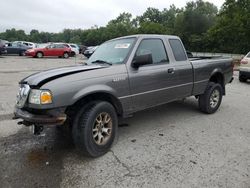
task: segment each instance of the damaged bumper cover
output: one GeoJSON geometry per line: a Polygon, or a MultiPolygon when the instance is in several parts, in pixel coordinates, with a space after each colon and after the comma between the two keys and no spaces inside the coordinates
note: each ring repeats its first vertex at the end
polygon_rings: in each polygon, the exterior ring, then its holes
{"type": "Polygon", "coordinates": [[[23,119],[23,121],[19,123],[27,126],[34,125],[61,125],[66,121],[67,117],[65,113],[63,113],[61,109],[59,109],[49,110],[44,113],[40,114],[32,113],[27,111],[23,109],[15,108],[14,115],[13,119],[23,119]]]}

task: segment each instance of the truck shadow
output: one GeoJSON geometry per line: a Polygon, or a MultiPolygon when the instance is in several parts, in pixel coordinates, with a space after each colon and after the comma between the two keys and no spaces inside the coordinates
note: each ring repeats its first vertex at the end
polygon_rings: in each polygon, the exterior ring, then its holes
{"type": "Polygon", "coordinates": [[[120,127],[119,125],[119,139],[122,139],[127,136],[131,133],[136,136],[136,132],[141,132],[142,130],[146,130],[151,131],[149,130],[160,128],[158,127],[163,127],[167,129],[172,127],[171,123],[172,124],[176,122],[177,121],[181,121],[194,116],[196,115],[200,115],[201,113],[198,108],[198,101],[193,98],[188,98],[188,99],[177,101],[170,103],[162,105],[161,106],[145,110],[134,114],[134,116],[128,119],[124,120],[123,119],[120,127]]]}

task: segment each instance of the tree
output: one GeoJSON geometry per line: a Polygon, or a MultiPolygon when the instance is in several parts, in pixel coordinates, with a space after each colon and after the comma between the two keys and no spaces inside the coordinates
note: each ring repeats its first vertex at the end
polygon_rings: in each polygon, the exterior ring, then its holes
{"type": "Polygon", "coordinates": [[[11,41],[18,40],[29,40],[35,42],[70,42],[88,45],[98,45],[107,40],[118,37],[135,34],[171,34],[180,36],[188,50],[195,51],[204,51],[238,53],[245,53],[249,51],[250,47],[250,30],[250,0],[226,0],[218,14],[217,7],[210,3],[202,0],[195,0],[187,3],[185,7],[180,9],[172,5],[168,8],[164,8],[162,11],[158,9],[149,7],[142,15],[133,18],[131,14],[126,12],[122,13],[114,19],[109,21],[107,25],[103,27],[94,26],[89,29],[65,29],[61,32],[57,33],[40,32],[34,29],[27,35],[23,30],[9,29],[2,33],[0,33],[0,38],[11,41]]]}
{"type": "Polygon", "coordinates": [[[207,34],[208,48],[214,51],[226,52],[235,53],[241,53],[246,54],[250,49],[250,31],[249,33],[250,25],[250,0],[226,0],[217,18],[216,24],[209,30],[207,34]]]}
{"type": "Polygon", "coordinates": [[[203,0],[199,0],[195,2],[188,2],[184,10],[178,14],[176,19],[175,26],[174,31],[175,29],[175,34],[179,35],[183,40],[184,44],[186,45],[186,47],[192,50],[201,50],[200,46],[202,46],[203,45],[198,43],[203,43],[203,37],[210,27],[214,25],[216,17],[216,15],[218,11],[216,7],[212,4],[211,3],[202,1],[203,0]]]}
{"type": "Polygon", "coordinates": [[[183,9],[179,9],[174,6],[176,5],[171,5],[169,9],[165,8],[163,10],[161,13],[161,18],[163,26],[165,26],[170,34],[174,34],[174,29],[177,15],[183,11],[183,9]]]}
{"type": "Polygon", "coordinates": [[[25,34],[24,30],[17,30],[13,28],[12,29],[8,29],[4,32],[6,33],[1,34],[1,37],[6,40],[13,41],[21,40],[25,40],[27,39],[27,35],[25,34]]]}
{"type": "Polygon", "coordinates": [[[30,31],[30,34],[28,38],[29,38],[29,41],[34,42],[41,42],[41,40],[40,35],[38,30],[33,29],[33,30],[30,31]]]}
{"type": "Polygon", "coordinates": [[[145,34],[166,34],[166,29],[162,24],[151,22],[146,22],[142,23],[140,27],[138,29],[138,33],[145,34]]]}
{"type": "Polygon", "coordinates": [[[161,23],[162,23],[162,20],[161,11],[157,10],[159,9],[153,8],[149,7],[151,8],[147,8],[147,9],[143,14],[143,15],[138,17],[138,19],[140,23],[141,24],[146,22],[161,23]]]}

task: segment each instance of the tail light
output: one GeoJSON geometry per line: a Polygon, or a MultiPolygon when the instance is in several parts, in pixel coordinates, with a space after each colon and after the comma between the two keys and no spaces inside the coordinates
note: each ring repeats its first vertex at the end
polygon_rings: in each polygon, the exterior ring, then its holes
{"type": "Polygon", "coordinates": [[[243,64],[248,64],[248,61],[246,60],[241,60],[240,63],[243,64]]]}

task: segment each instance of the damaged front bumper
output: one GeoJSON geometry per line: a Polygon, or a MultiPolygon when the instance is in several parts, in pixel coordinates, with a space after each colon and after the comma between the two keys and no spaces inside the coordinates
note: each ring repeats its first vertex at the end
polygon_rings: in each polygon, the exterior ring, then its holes
{"type": "Polygon", "coordinates": [[[56,109],[44,111],[38,111],[30,112],[26,110],[18,108],[15,108],[14,115],[13,119],[21,119],[23,120],[17,123],[22,124],[23,124],[27,126],[36,125],[42,125],[40,126],[49,125],[61,125],[66,121],[67,117],[63,109],[56,109]]]}

